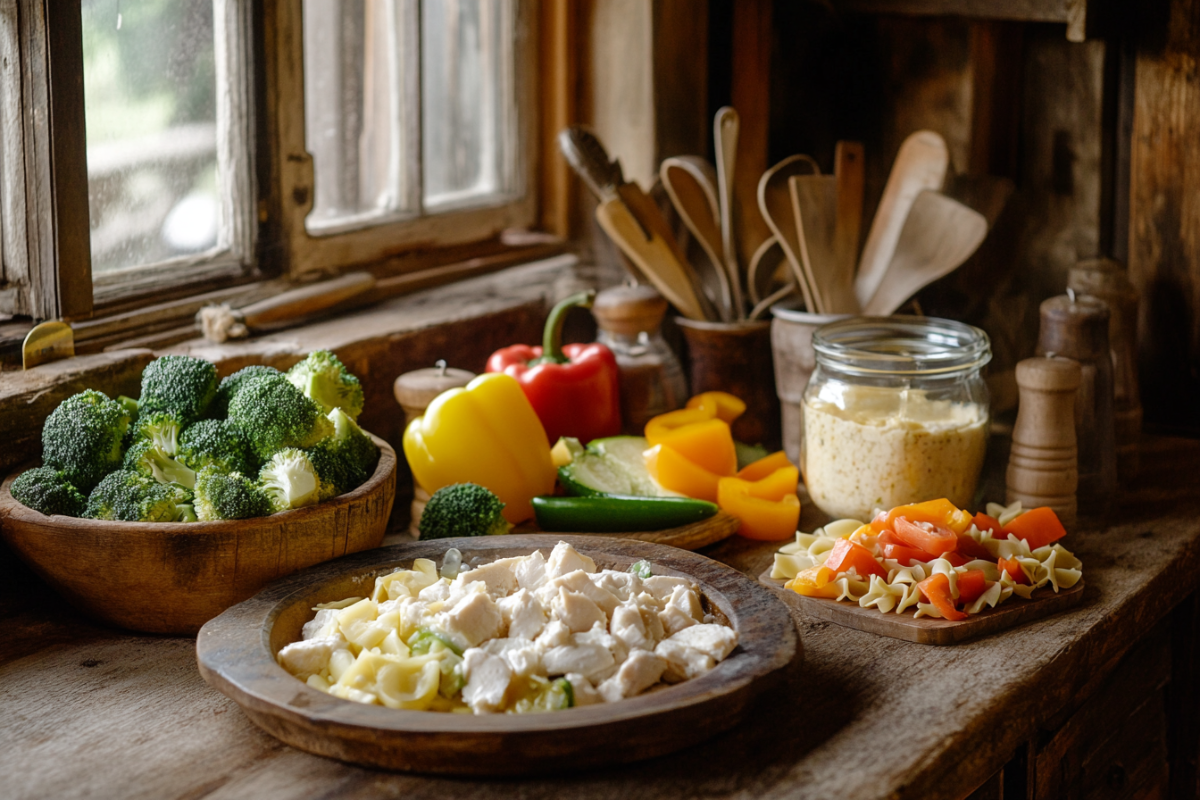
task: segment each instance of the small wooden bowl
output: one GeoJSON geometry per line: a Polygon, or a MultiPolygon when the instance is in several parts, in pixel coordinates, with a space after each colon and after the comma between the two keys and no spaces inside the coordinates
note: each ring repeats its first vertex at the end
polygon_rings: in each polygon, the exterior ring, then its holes
{"type": "Polygon", "coordinates": [[[11,474],[0,486],[0,536],[31,568],[79,609],[105,623],[144,633],[194,635],[206,621],[251,596],[273,580],[332,558],[380,546],[384,537],[395,494],[396,453],[383,439],[371,436],[381,450],[377,468],[368,481],[355,490],[311,507],[246,520],[185,523],[134,523],[47,516],[22,505],[11,496],[10,484],[24,469],[11,474]]]}
{"type": "Polygon", "coordinates": [[[236,701],[254,723],[288,744],[311,753],[383,769],[462,775],[514,775],[571,771],[659,756],[695,744],[735,725],[747,712],[753,697],[776,686],[798,651],[798,640],[789,612],[771,593],[736,570],[705,557],[669,546],[590,535],[526,535],[435,540],[390,546],[321,565],[283,579],[204,625],[196,644],[200,672],[208,683],[236,701]],[[561,539],[596,561],[598,567],[624,570],[637,560],[649,559],[656,574],[686,576],[699,585],[711,613],[728,621],[739,633],[739,645],[727,659],[704,676],[622,701],[539,714],[485,716],[391,709],[339,699],[307,686],[277,665],[274,653],[297,639],[315,604],[370,594],[376,577],[423,557],[440,560],[449,547],[459,548],[466,563],[527,554],[539,548],[547,552],[561,539]]]}

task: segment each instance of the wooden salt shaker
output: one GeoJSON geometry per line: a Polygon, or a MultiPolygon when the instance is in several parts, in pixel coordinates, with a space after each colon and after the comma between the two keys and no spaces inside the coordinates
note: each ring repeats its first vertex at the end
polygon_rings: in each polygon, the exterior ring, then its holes
{"type": "Polygon", "coordinates": [[[1017,365],[1016,376],[1020,394],[1019,410],[1012,437],[1012,447],[1007,472],[1007,502],[1020,501],[1027,508],[1050,506],[1066,525],[1074,522],[1077,512],[1076,492],[1078,483],[1077,444],[1075,427],[1076,397],[1082,373],[1079,363],[1070,358],[1028,358],[1017,365]]]}
{"type": "Polygon", "coordinates": [[[1113,412],[1113,364],[1108,340],[1109,308],[1103,301],[1086,295],[1077,295],[1070,288],[1067,295],[1049,298],[1040,307],[1041,324],[1037,349],[1037,355],[1057,354],[1080,362],[1081,374],[1075,413],[1075,431],[1078,448],[1078,483],[1077,500],[1082,513],[1087,516],[1102,514],[1108,510],[1117,487],[1115,436],[1113,412]]]}
{"type": "MultiPolygon", "coordinates": [[[[465,370],[448,368],[444,360],[438,360],[434,368],[426,368],[401,374],[394,382],[394,396],[405,412],[405,426],[424,413],[428,406],[438,395],[452,388],[464,386],[474,378],[475,374],[465,370]]],[[[414,495],[411,508],[411,519],[409,532],[417,537],[419,520],[430,495],[414,480],[414,495]]]]}
{"type": "Polygon", "coordinates": [[[1114,382],[1114,421],[1118,476],[1123,482],[1135,478],[1139,467],[1138,441],[1141,433],[1143,414],[1139,388],[1136,355],[1136,338],[1139,296],[1120,263],[1112,259],[1103,258],[1080,262],[1069,271],[1068,286],[1078,293],[1097,297],[1109,305],[1109,341],[1113,358],[1114,382]]]}

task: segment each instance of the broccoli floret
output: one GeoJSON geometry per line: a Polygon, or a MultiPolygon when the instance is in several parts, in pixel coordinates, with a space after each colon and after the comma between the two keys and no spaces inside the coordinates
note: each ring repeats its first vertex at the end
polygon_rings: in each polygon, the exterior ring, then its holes
{"type": "Polygon", "coordinates": [[[123,406],[100,392],[88,390],[64,400],[49,416],[43,427],[43,464],[65,473],[67,481],[83,493],[89,493],[104,476],[121,465],[122,443],[131,419],[123,406]]]}
{"type": "Polygon", "coordinates": [[[181,435],[176,460],[195,471],[211,465],[227,473],[236,472],[253,475],[258,469],[257,459],[253,458],[244,435],[238,427],[227,420],[201,420],[188,427],[181,435]]]}
{"type": "Polygon", "coordinates": [[[140,407],[137,400],[124,395],[121,395],[116,398],[116,402],[120,403],[130,415],[131,425],[137,422],[140,411],[140,407]]]}
{"type": "Polygon", "coordinates": [[[211,417],[222,418],[228,415],[228,409],[232,398],[247,379],[261,375],[279,375],[284,374],[275,368],[263,365],[250,365],[224,378],[219,384],[216,396],[210,409],[211,417]]]}
{"type": "Polygon", "coordinates": [[[336,494],[336,487],[330,481],[322,479],[311,461],[303,451],[292,447],[276,453],[264,466],[259,475],[259,484],[270,500],[273,511],[278,512],[313,505],[336,494]]]}
{"type": "Polygon", "coordinates": [[[207,360],[185,356],[163,356],[150,363],[143,372],[141,396],[139,402],[142,413],[159,411],[174,414],[184,426],[203,417],[215,396],[218,386],[216,367],[207,360]]]}
{"type": "Polygon", "coordinates": [[[311,353],[303,360],[292,367],[286,374],[289,381],[322,408],[322,413],[327,414],[335,408],[341,408],[351,419],[356,419],[362,411],[364,404],[363,389],[358,379],[348,371],[340,360],[331,351],[319,350],[311,353]]]}
{"type": "Polygon", "coordinates": [[[424,508],[419,522],[420,540],[469,536],[506,534],[511,527],[501,514],[505,504],[494,494],[484,487],[469,482],[445,487],[435,492],[424,508]]]}
{"type": "Polygon", "coordinates": [[[56,514],[78,518],[86,509],[87,499],[67,479],[65,473],[50,467],[39,467],[25,471],[14,480],[10,487],[11,495],[20,503],[45,515],[56,514]]]}
{"type": "Polygon", "coordinates": [[[139,415],[131,427],[128,446],[132,446],[140,440],[146,440],[160,448],[170,456],[175,456],[178,451],[180,433],[183,427],[178,417],[171,413],[165,412],[146,412],[139,415]]]}
{"type": "Polygon", "coordinates": [[[116,470],[100,481],[90,494],[83,517],[94,519],[127,521],[166,522],[184,521],[189,512],[187,505],[192,499],[191,492],[177,485],[160,483],[130,470],[116,470]]]}
{"type": "Polygon", "coordinates": [[[175,483],[190,490],[195,484],[196,474],[192,469],[174,459],[161,447],[155,444],[151,439],[137,439],[127,452],[123,464],[123,468],[138,473],[144,477],[152,479],[159,483],[175,483]]]}
{"type": "Polygon", "coordinates": [[[194,504],[194,514],[199,521],[238,519],[267,516],[272,513],[269,499],[263,490],[254,482],[238,472],[226,473],[216,466],[208,466],[199,471],[196,482],[194,504]]]}
{"type": "Polygon", "coordinates": [[[318,405],[293,386],[283,375],[259,375],[248,378],[234,396],[229,406],[229,419],[244,433],[253,452],[260,460],[265,461],[281,450],[287,448],[307,448],[333,433],[333,424],[322,414],[318,405]]]}
{"type": "Polygon", "coordinates": [[[378,462],[379,450],[375,444],[343,410],[335,408],[327,416],[334,427],[334,434],[320,441],[306,452],[319,474],[334,484],[338,494],[350,491],[362,485],[374,471],[378,462]]]}

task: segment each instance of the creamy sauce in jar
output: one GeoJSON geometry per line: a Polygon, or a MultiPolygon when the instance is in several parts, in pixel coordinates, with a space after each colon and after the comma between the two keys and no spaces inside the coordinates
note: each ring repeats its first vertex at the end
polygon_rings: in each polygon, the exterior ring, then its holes
{"type": "Polygon", "coordinates": [[[802,467],[809,495],[818,507],[835,518],[871,519],[872,510],[945,497],[960,508],[970,505],[984,460],[988,431],[988,409],[982,404],[929,399],[923,390],[844,385],[828,386],[818,395],[805,398],[802,467]]]}

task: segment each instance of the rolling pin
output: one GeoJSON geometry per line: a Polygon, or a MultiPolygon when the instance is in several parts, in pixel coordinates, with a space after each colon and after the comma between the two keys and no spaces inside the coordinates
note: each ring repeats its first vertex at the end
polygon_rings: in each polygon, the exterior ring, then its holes
{"type": "Polygon", "coordinates": [[[1076,493],[1078,484],[1077,445],[1075,422],[1076,393],[1080,385],[1082,372],[1079,363],[1068,358],[1029,358],[1018,363],[1016,373],[1020,399],[1018,414],[1012,436],[1012,447],[1007,472],[1007,503],[1019,500],[1027,508],[1050,506],[1065,524],[1073,524],[1077,513],[1076,493]]]}
{"type": "MultiPolygon", "coordinates": [[[[394,396],[405,412],[405,428],[414,419],[424,414],[430,403],[440,394],[450,389],[464,386],[477,376],[473,373],[462,369],[448,368],[444,360],[438,360],[435,367],[416,370],[401,374],[394,382],[394,396]]],[[[410,535],[419,536],[418,527],[421,515],[430,495],[414,480],[414,495],[411,507],[410,535]]]]}

